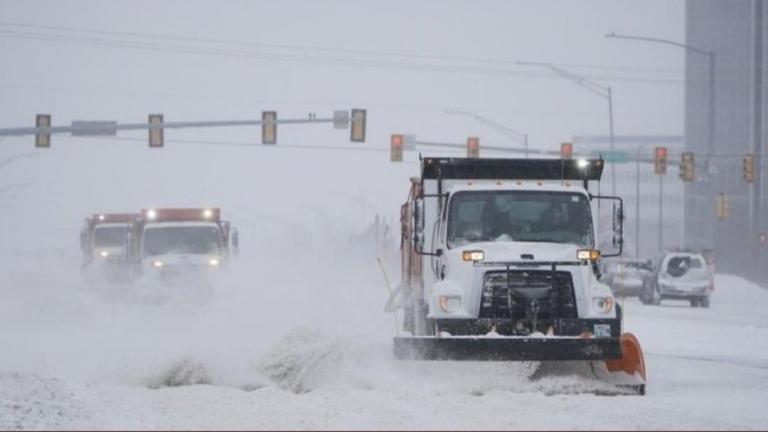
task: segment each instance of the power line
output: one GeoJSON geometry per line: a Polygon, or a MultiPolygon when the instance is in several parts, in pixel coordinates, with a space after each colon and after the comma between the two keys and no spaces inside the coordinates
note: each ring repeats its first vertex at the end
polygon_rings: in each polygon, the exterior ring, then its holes
{"type": "MultiPolygon", "coordinates": [[[[353,146],[331,145],[308,145],[294,144],[264,145],[256,142],[240,141],[207,140],[191,139],[171,139],[165,138],[165,144],[190,144],[229,147],[247,147],[255,149],[262,149],[270,151],[276,149],[319,150],[333,150],[367,152],[391,152],[390,147],[380,146],[353,146]]],[[[59,138],[74,139],[87,139],[104,141],[104,140],[128,142],[136,142],[147,143],[147,138],[110,136],[88,137],[75,137],[63,135],[59,138]]],[[[481,150],[497,153],[516,153],[515,149],[506,149],[502,147],[481,147],[481,150]]],[[[449,153],[461,152],[465,149],[457,147],[455,148],[446,148],[445,151],[449,153]]],[[[429,147],[435,143],[421,143],[420,145],[429,147]]]]}
{"type": "MultiPolygon", "coordinates": [[[[303,45],[279,44],[228,39],[206,38],[153,33],[146,33],[71,27],[30,24],[0,21],[0,26],[23,28],[74,33],[97,34],[148,39],[154,41],[158,39],[163,39],[221,45],[231,45],[302,51],[313,51],[370,56],[374,56],[461,62],[499,64],[515,65],[519,60],[491,58],[408,53],[374,50],[366,50],[303,45]]],[[[573,64],[551,63],[562,67],[624,71],[635,71],[652,73],[681,74],[682,70],[663,69],[640,67],[631,67],[585,64],[573,64]]]]}
{"type": "MultiPolygon", "coordinates": [[[[546,74],[518,70],[498,68],[426,63],[399,62],[377,59],[369,59],[346,57],[326,57],[318,55],[309,55],[263,52],[239,49],[224,49],[212,47],[173,44],[135,40],[112,39],[99,37],[45,33],[30,31],[4,30],[0,29],[0,37],[47,42],[100,46],[114,48],[124,48],[182,54],[206,55],[239,59],[250,59],[266,61],[293,62],[328,65],[407,70],[412,71],[509,76],[552,78],[546,74]]],[[[596,76],[591,78],[614,81],[683,84],[681,79],[616,76],[596,76]]]]}

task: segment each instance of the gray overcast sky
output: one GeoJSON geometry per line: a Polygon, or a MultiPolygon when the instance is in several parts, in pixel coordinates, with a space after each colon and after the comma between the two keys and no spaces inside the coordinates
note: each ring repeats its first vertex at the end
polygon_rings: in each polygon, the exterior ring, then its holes
{"type": "MultiPolygon", "coordinates": [[[[114,40],[122,37],[108,34],[81,34],[38,29],[3,26],[0,39],[6,65],[0,74],[3,126],[28,125],[35,112],[51,112],[59,122],[77,118],[108,117],[126,121],[144,118],[147,112],[161,110],[174,119],[245,117],[272,107],[284,114],[357,105],[383,111],[371,122],[394,130],[409,130],[421,136],[448,138],[459,134],[467,127],[482,135],[490,134],[469,119],[443,118],[442,110],[450,106],[477,111],[527,133],[537,145],[555,145],[573,134],[606,132],[606,101],[540,68],[465,61],[459,67],[486,71],[454,72],[418,71],[409,65],[425,60],[402,57],[374,57],[313,50],[298,50],[225,44],[223,48],[273,54],[279,58],[263,59],[165,51],[108,46],[71,42],[71,36],[114,40]],[[383,66],[331,65],[311,63],[340,57],[360,61],[379,61],[383,66]],[[38,41],[41,32],[57,34],[54,40],[38,41]],[[486,69],[501,69],[511,74],[490,74],[486,69]],[[286,56],[293,56],[303,61],[287,61],[286,56]]],[[[603,38],[606,32],[646,35],[683,40],[683,1],[658,1],[274,1],[211,2],[203,1],[2,1],[0,7],[3,22],[230,40],[258,43],[462,57],[551,62],[566,65],[592,65],[612,68],[569,68],[615,88],[616,133],[680,133],[682,126],[682,52],[669,47],[603,38]]],[[[189,42],[154,38],[149,43],[179,46],[189,42]]],[[[222,44],[206,46],[221,52],[222,44]]],[[[383,127],[381,141],[390,130],[383,127]]]]}
{"type": "MultiPolygon", "coordinates": [[[[276,109],[281,117],[305,117],[309,111],[328,115],[333,109],[368,108],[369,114],[368,147],[387,147],[389,133],[412,132],[422,139],[462,142],[470,135],[480,136],[482,145],[505,145],[504,137],[468,118],[443,114],[446,108],[470,110],[528,134],[533,147],[554,149],[576,134],[608,134],[607,101],[541,68],[517,66],[514,60],[552,62],[614,89],[616,134],[681,134],[683,125],[683,51],[659,45],[603,38],[609,31],[684,40],[684,1],[277,1],[0,1],[0,48],[4,55],[0,76],[0,127],[31,126],[36,113],[52,113],[55,125],[76,119],[143,121],[150,112],[162,112],[168,121],[259,117],[261,110],[276,109]]],[[[126,166],[124,176],[147,171],[149,165],[170,155],[106,152],[101,157],[92,152],[66,148],[79,140],[54,136],[54,149],[33,161],[17,161],[0,172],[0,184],[34,182],[33,186],[13,200],[0,203],[26,220],[47,207],[78,203],[67,208],[73,215],[62,226],[62,239],[73,235],[65,229],[96,207],[112,209],[147,205],[147,196],[130,195],[136,183],[106,179],[126,166]],[[90,203],[82,199],[82,187],[96,187],[90,173],[101,178],[103,188],[92,192],[90,203]],[[58,181],[56,196],[46,187],[58,181]],[[85,177],[72,184],[77,174],[85,177]]],[[[197,164],[212,163],[206,152],[181,153],[187,166],[175,169],[179,188],[167,180],[164,195],[157,191],[154,205],[173,196],[177,204],[187,204],[182,198],[227,202],[213,190],[198,195],[186,188],[197,164]]],[[[347,134],[326,128],[280,128],[280,144],[349,145],[347,134]]],[[[176,131],[166,137],[258,142],[259,130],[245,129],[176,131]]],[[[32,137],[4,139],[0,158],[33,149],[32,137]]],[[[383,184],[414,174],[412,170],[380,175],[379,183],[357,179],[360,190],[385,190],[383,184]]],[[[399,185],[383,199],[386,208],[395,210],[407,187],[399,185]]],[[[168,167],[160,164],[155,169],[168,173],[168,167]]],[[[331,169],[335,159],[324,159],[331,169]]],[[[146,133],[132,135],[144,141],[146,133]]]]}

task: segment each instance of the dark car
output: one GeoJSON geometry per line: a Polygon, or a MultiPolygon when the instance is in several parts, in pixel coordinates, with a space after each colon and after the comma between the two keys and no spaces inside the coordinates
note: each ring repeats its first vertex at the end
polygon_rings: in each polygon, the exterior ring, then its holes
{"type": "Polygon", "coordinates": [[[646,276],[643,285],[643,291],[640,298],[643,303],[657,305],[665,299],[689,300],[692,307],[710,307],[710,294],[714,287],[713,280],[713,274],[708,267],[708,263],[701,254],[688,252],[669,252],[659,259],[653,271],[646,276]]]}

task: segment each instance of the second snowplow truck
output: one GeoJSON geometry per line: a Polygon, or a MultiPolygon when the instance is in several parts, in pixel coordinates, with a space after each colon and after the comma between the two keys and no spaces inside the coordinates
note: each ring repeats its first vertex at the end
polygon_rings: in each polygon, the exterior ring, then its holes
{"type": "Polygon", "coordinates": [[[155,208],[142,210],[140,214],[129,226],[127,237],[127,254],[133,278],[158,276],[162,279],[172,279],[185,276],[200,276],[216,272],[226,261],[232,253],[237,253],[238,237],[237,232],[229,222],[221,219],[219,208],[155,208]]]}
{"type": "Polygon", "coordinates": [[[590,183],[599,182],[603,169],[603,160],[422,158],[420,178],[412,178],[409,199],[401,208],[401,249],[402,281],[386,308],[404,310],[404,334],[393,339],[396,358],[424,360],[490,360],[587,362],[596,376],[644,394],[645,368],[642,352],[636,337],[622,331],[622,315],[609,287],[599,281],[598,218],[593,215],[601,199],[603,209],[612,211],[612,229],[608,229],[615,251],[602,256],[621,255],[623,210],[620,198],[596,196],[590,192],[590,183]]]}

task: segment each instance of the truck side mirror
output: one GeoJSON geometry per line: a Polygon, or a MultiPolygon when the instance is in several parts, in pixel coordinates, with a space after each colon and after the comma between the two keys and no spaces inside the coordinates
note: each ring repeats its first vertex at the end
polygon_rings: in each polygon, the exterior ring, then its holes
{"type": "Polygon", "coordinates": [[[230,231],[230,244],[231,250],[233,254],[238,255],[239,253],[239,234],[237,229],[235,228],[231,228],[230,231]]]}
{"type": "Polygon", "coordinates": [[[613,204],[613,237],[612,242],[614,247],[620,247],[620,244],[623,243],[623,223],[624,219],[623,204],[620,200],[619,202],[613,204]]]}
{"type": "MultiPolygon", "coordinates": [[[[623,202],[620,197],[604,196],[591,196],[591,198],[601,200],[609,200],[613,201],[612,212],[611,217],[612,225],[610,233],[612,238],[611,244],[616,250],[616,252],[610,253],[603,253],[601,257],[617,257],[622,255],[623,249],[623,227],[624,215],[623,202]]],[[[605,233],[606,237],[609,233],[605,233]]]]}
{"type": "Polygon", "coordinates": [[[424,203],[423,198],[417,198],[414,200],[413,219],[414,247],[417,252],[422,252],[424,244],[424,218],[423,207],[424,203]]]}

